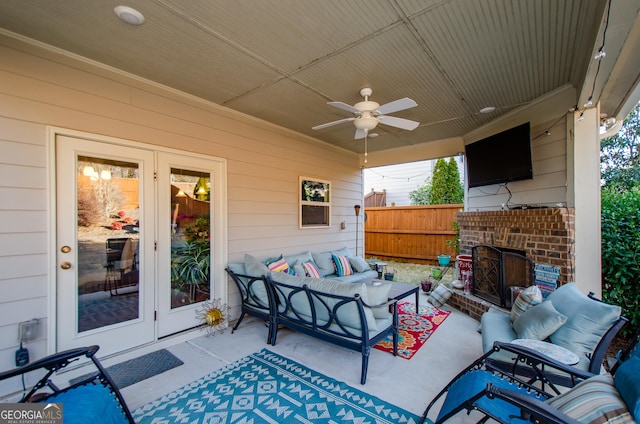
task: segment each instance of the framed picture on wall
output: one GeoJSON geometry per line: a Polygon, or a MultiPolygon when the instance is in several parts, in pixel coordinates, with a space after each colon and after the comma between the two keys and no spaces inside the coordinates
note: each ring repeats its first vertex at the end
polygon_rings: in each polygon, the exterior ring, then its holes
{"type": "Polygon", "coordinates": [[[314,178],[300,176],[299,181],[300,194],[299,203],[300,207],[299,220],[299,228],[315,228],[330,227],[331,215],[331,203],[330,188],[331,182],[314,178]]]}

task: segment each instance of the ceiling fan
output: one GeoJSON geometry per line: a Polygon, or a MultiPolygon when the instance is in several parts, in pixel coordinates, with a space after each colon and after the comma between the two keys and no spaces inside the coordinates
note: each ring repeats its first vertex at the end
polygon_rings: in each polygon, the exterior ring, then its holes
{"type": "Polygon", "coordinates": [[[419,124],[419,122],[401,118],[385,115],[387,114],[411,108],[416,107],[417,103],[413,100],[407,97],[400,99],[381,105],[376,102],[368,100],[372,93],[372,88],[365,87],[360,90],[360,94],[365,100],[352,106],[342,102],[328,102],[328,104],[334,107],[353,113],[355,116],[327,123],[312,127],[313,130],[318,130],[343,123],[353,121],[356,128],[355,139],[361,139],[366,137],[367,133],[375,128],[379,123],[382,124],[406,130],[414,130],[419,124]]]}

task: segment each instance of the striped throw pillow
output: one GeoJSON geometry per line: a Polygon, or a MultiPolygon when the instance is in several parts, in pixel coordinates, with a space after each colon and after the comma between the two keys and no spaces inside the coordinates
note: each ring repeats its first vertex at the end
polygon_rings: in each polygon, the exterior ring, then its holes
{"type": "Polygon", "coordinates": [[[307,276],[313,278],[321,278],[321,275],[319,270],[315,264],[315,263],[310,261],[302,264],[302,266],[306,275],[307,276]]]}
{"type": "Polygon", "coordinates": [[[511,309],[511,315],[510,319],[512,325],[516,320],[517,318],[529,309],[541,303],[543,300],[542,294],[539,288],[535,285],[534,285],[527,288],[521,292],[514,302],[511,309]]]}
{"type": "Polygon", "coordinates": [[[340,256],[332,255],[333,260],[336,273],[336,275],[340,277],[345,276],[353,275],[353,270],[350,264],[348,256],[340,256]]]}
{"type": "Polygon", "coordinates": [[[267,263],[267,265],[268,269],[273,272],[288,272],[289,270],[289,266],[285,259],[282,256],[278,259],[267,263]]]}
{"type": "Polygon", "coordinates": [[[610,374],[601,374],[583,381],[570,390],[546,401],[546,403],[582,423],[615,424],[636,423],[614,385],[613,379],[610,374]]]}

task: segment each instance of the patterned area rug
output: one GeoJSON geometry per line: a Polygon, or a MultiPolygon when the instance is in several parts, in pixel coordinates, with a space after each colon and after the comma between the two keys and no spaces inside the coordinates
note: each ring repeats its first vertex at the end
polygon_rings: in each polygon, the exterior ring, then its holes
{"type": "Polygon", "coordinates": [[[134,411],[133,416],[137,423],[332,423],[340,422],[361,423],[417,423],[419,417],[384,401],[310,369],[268,350],[263,349],[193,382],[134,411]]]}
{"type": "MultiPolygon", "coordinates": [[[[420,306],[419,314],[416,313],[415,304],[407,302],[400,302],[398,308],[399,333],[398,336],[398,355],[403,358],[410,359],[445,320],[450,315],[450,311],[442,310],[430,305],[424,306],[420,306]]],[[[393,352],[392,336],[390,335],[373,347],[377,349],[388,352],[393,352]]]]}

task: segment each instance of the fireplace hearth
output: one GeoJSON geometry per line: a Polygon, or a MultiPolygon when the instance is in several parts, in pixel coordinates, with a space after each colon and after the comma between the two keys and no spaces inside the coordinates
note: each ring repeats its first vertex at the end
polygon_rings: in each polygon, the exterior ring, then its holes
{"type": "Polygon", "coordinates": [[[478,297],[504,308],[511,308],[511,287],[527,287],[533,284],[533,263],[525,256],[523,251],[501,247],[482,245],[476,245],[472,249],[473,294],[478,297]]]}

